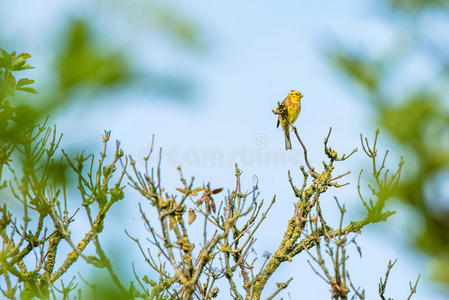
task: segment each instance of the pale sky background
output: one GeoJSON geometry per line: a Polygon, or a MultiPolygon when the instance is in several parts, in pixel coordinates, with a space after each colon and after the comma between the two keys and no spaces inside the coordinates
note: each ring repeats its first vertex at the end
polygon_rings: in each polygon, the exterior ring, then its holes
{"type": "MultiPolygon", "coordinates": [[[[343,41],[374,54],[388,46],[394,34],[377,8],[361,1],[278,1],[262,5],[252,1],[205,2],[196,0],[169,3],[197,24],[208,50],[202,53],[179,49],[157,37],[143,37],[139,25],[127,26],[118,5],[109,9],[106,1],[46,1],[45,7],[40,1],[7,1],[0,5],[0,36],[9,44],[1,46],[10,50],[25,51],[34,55],[30,63],[37,67],[31,74],[39,86],[39,76],[48,74],[52,56],[51,48],[70,16],[78,15],[95,18],[96,30],[102,33],[101,39],[110,40],[139,56],[143,69],[148,66],[187,77],[196,85],[191,101],[171,101],[154,94],[131,92],[104,95],[86,111],[83,103],[72,105],[52,119],[70,142],[63,145],[100,151],[100,136],[105,128],[112,130],[112,139],[119,139],[125,151],[137,159],[143,157],[154,133],[157,146],[164,148],[163,179],[168,191],[179,185],[176,166],[181,164],[185,176],[195,176],[198,185],[210,181],[213,186],[231,188],[234,183],[234,160],[243,171],[243,186],[250,190],[253,176],[257,176],[262,197],[267,203],[275,193],[278,200],[260,229],[255,249],[260,258],[264,251],[273,252],[281,240],[287,221],[292,216],[294,198],[287,179],[287,170],[291,170],[299,185],[302,181],[297,162],[304,163],[297,140],[293,140],[294,151],[285,154],[283,133],[275,127],[276,119],[271,110],[292,89],[299,89],[304,95],[302,112],[296,124],[308,150],[311,163],[319,169],[324,158],[322,142],[330,125],[334,128],[330,143],[335,150],[348,154],[354,147],[360,147],[359,133],[372,137],[376,128],[369,106],[365,105],[362,95],[350,87],[330,65],[324,54],[335,41],[343,41]],[[274,164],[271,157],[283,154],[287,163],[274,164]],[[224,159],[213,163],[206,159],[212,152],[224,159]]],[[[388,259],[399,259],[389,279],[388,296],[404,300],[409,294],[409,281],[415,281],[420,272],[423,276],[413,299],[444,299],[426,276],[427,266],[424,258],[409,252],[405,246],[407,242],[404,232],[411,217],[402,208],[385,224],[369,225],[357,240],[363,251],[362,260],[352,248],[349,267],[354,283],[366,289],[367,299],[376,299],[379,277],[384,275],[388,259]]],[[[141,275],[148,270],[131,241],[125,238],[124,229],[145,236],[136,205],[141,199],[128,189],[129,195],[112,209],[115,217],[106,221],[105,232],[112,252],[121,258],[121,262],[136,261],[141,275]]],[[[274,291],[276,282],[295,277],[287,290],[293,299],[329,299],[328,286],[310,270],[305,253],[280,269],[269,283],[268,292],[274,291]]],[[[360,218],[361,204],[356,196],[356,176],[362,167],[369,167],[369,161],[360,150],[351,160],[338,164],[335,175],[350,170],[354,173],[346,179],[352,184],[339,190],[330,190],[322,200],[326,215],[334,221],[338,218],[332,196],[336,196],[350,209],[346,220],[360,218]]],[[[382,150],[395,148],[389,139],[381,134],[379,146],[382,150]]],[[[390,157],[390,166],[395,166],[400,156],[396,153],[390,157]]],[[[125,265],[125,272],[131,274],[130,266],[125,265]]],[[[226,290],[220,299],[228,299],[226,290]]],[[[129,1],[129,7],[140,1],[129,1]]],[[[287,291],[280,294],[288,300],[287,291]]]]}

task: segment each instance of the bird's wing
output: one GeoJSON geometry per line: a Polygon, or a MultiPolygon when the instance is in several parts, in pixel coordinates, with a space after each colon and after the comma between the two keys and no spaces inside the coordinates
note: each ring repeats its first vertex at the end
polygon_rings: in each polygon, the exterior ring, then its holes
{"type": "MultiPolygon", "coordinates": [[[[281,102],[282,106],[283,104],[287,110],[288,108],[286,107],[286,103],[289,97],[289,95],[287,95],[287,97],[281,102]]],[[[279,127],[280,121],[280,114],[277,121],[277,128],[279,127]]]]}
{"type": "MultiPolygon", "coordinates": [[[[280,124],[280,116],[279,114],[277,122],[277,126],[276,127],[278,128],[280,124]]],[[[283,105],[285,105],[286,99],[287,101],[288,96],[280,103],[283,105]]]]}

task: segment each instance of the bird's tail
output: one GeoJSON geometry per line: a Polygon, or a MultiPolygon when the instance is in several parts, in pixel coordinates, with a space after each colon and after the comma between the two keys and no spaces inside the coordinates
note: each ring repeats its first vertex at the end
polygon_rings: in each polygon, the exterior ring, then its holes
{"type": "Polygon", "coordinates": [[[288,150],[292,149],[290,137],[290,133],[289,128],[285,128],[284,132],[285,134],[285,149],[288,150]]]}

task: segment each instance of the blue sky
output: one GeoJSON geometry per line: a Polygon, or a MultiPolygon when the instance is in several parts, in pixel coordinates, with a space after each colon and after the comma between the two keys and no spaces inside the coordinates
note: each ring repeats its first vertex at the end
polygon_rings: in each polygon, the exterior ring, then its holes
{"type": "MultiPolygon", "coordinates": [[[[359,92],[348,86],[342,76],[333,70],[324,54],[335,41],[344,41],[374,54],[385,49],[395,33],[375,7],[360,1],[307,1],[285,1],[260,4],[251,1],[230,1],[205,4],[201,1],[189,0],[181,4],[169,2],[197,23],[208,49],[204,54],[159,45],[152,39],[142,38],[138,26],[122,27],[122,23],[114,21],[115,9],[105,10],[107,2],[99,1],[94,5],[88,1],[50,1],[44,6],[33,1],[7,1],[2,6],[10,9],[0,12],[1,34],[10,45],[33,54],[32,64],[38,68],[31,75],[43,74],[51,59],[48,51],[69,16],[80,15],[98,16],[97,24],[104,34],[101,39],[117,39],[134,53],[139,53],[143,64],[190,78],[195,84],[194,102],[161,100],[158,95],[141,93],[106,94],[87,114],[82,104],[72,105],[53,120],[71,144],[99,149],[102,129],[112,129],[112,138],[121,140],[124,150],[136,157],[143,157],[154,133],[157,145],[164,148],[163,176],[167,189],[178,186],[176,166],[181,165],[186,176],[195,176],[198,184],[209,181],[215,186],[232,187],[234,180],[233,160],[237,161],[244,172],[244,182],[250,190],[253,175],[257,175],[262,197],[268,201],[275,193],[278,199],[270,215],[260,229],[256,249],[260,257],[265,250],[272,252],[281,239],[287,219],[292,215],[294,198],[287,180],[287,169],[291,170],[299,183],[301,178],[296,161],[303,162],[298,143],[293,141],[295,152],[286,154],[283,150],[283,134],[275,127],[276,119],[271,110],[292,89],[299,89],[304,95],[302,111],[296,125],[308,148],[311,163],[319,168],[324,157],[322,143],[329,127],[334,127],[330,145],[338,151],[347,153],[359,145],[359,133],[373,137],[375,129],[372,113],[359,92]],[[273,163],[273,157],[284,157],[286,163],[273,163]],[[210,162],[211,153],[224,159],[210,162]]],[[[392,272],[388,288],[389,296],[400,299],[408,296],[408,281],[414,281],[419,273],[426,275],[426,264],[423,258],[410,253],[405,248],[406,240],[401,232],[386,224],[375,224],[366,228],[357,240],[363,251],[363,259],[353,250],[349,266],[353,280],[366,289],[368,299],[376,298],[378,278],[384,275],[388,259],[399,258],[392,272]]],[[[276,281],[285,281],[291,276],[295,277],[288,290],[294,300],[300,294],[305,299],[329,299],[328,286],[312,273],[303,255],[281,269],[271,281],[272,290],[276,281]]],[[[360,151],[350,160],[337,166],[336,173],[353,172],[347,179],[351,183],[348,187],[331,191],[323,200],[326,213],[332,221],[338,218],[332,197],[336,196],[351,210],[347,218],[357,218],[361,206],[356,194],[356,174],[370,163],[360,151]]],[[[130,197],[117,205],[115,212],[123,222],[115,221],[109,225],[117,230],[142,231],[143,227],[137,214],[137,198],[130,197]]],[[[444,299],[434,292],[435,287],[423,276],[414,299],[444,299]]],[[[391,218],[390,224],[404,227],[411,216],[402,209],[391,218]]],[[[394,148],[387,138],[381,136],[380,149],[394,148]]],[[[130,252],[135,254],[135,262],[141,259],[131,242],[127,243],[130,252]]],[[[399,155],[392,155],[390,165],[397,164],[399,155]]]]}

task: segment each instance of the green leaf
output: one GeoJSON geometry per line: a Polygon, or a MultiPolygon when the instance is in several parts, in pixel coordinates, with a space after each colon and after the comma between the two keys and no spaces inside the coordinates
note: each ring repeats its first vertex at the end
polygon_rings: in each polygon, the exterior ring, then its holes
{"type": "Polygon", "coordinates": [[[20,70],[22,66],[24,66],[26,62],[25,59],[21,58],[17,58],[19,59],[15,59],[11,67],[11,70],[15,71],[16,70],[20,70]]]}
{"type": "Polygon", "coordinates": [[[11,65],[11,58],[9,54],[4,50],[0,48],[1,54],[2,52],[3,57],[2,61],[3,61],[2,67],[7,68],[11,65]]]}
{"type": "Polygon", "coordinates": [[[20,87],[34,83],[35,81],[30,79],[24,78],[22,79],[21,79],[17,82],[16,86],[19,87],[20,87]]]}
{"type": "Polygon", "coordinates": [[[30,93],[36,94],[38,93],[35,89],[28,87],[21,87],[16,89],[18,90],[30,93]]]}
{"type": "Polygon", "coordinates": [[[13,71],[19,71],[28,69],[32,69],[35,67],[33,67],[25,62],[26,61],[22,61],[18,62],[17,61],[11,66],[10,70],[13,71]]]}
{"type": "Polygon", "coordinates": [[[20,70],[33,69],[34,69],[34,67],[28,64],[24,64],[20,69],[20,70]]]}
{"type": "Polygon", "coordinates": [[[333,61],[334,65],[362,87],[368,91],[374,91],[379,85],[383,75],[383,70],[382,65],[375,61],[358,54],[351,54],[340,52],[336,52],[330,55],[333,61]]]}
{"type": "Polygon", "coordinates": [[[17,56],[19,58],[27,59],[31,58],[31,55],[27,53],[22,53],[17,56]]]}

